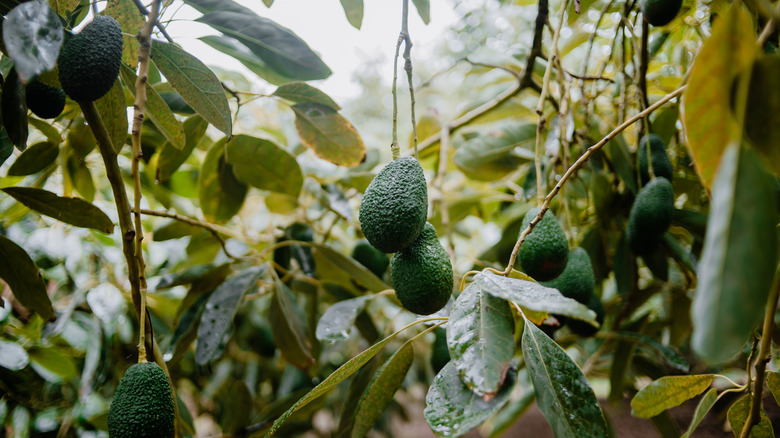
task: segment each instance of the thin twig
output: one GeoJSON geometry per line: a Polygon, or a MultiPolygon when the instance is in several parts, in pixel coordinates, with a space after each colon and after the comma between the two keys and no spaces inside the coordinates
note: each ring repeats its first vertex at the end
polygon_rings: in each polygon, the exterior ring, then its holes
{"type": "Polygon", "coordinates": [[[404,62],[404,69],[406,72],[410,95],[410,102],[411,120],[413,135],[413,148],[415,158],[419,160],[418,148],[417,141],[418,141],[417,134],[415,111],[415,102],[413,80],[413,68],[411,58],[411,49],[413,45],[408,27],[408,15],[409,13],[408,0],[404,0],[402,14],[402,29],[399,37],[399,41],[403,38],[404,46],[404,50],[403,54],[404,62]]]}
{"type": "Polygon", "coordinates": [[[240,260],[243,259],[230,253],[226,246],[226,242],[214,225],[209,223],[178,214],[161,211],[157,211],[148,209],[139,209],[140,214],[145,215],[169,218],[185,223],[205,229],[212,234],[219,243],[226,256],[235,260],[240,260]]]}
{"type": "MultiPolygon", "coordinates": [[[[174,43],[174,41],[170,35],[168,34],[166,29],[159,21],[159,17],[154,18],[154,24],[160,32],[166,39],[170,43],[174,43]]],[[[149,12],[140,0],[133,0],[134,4],[142,15],[147,16],[149,15],[149,12]]]]}

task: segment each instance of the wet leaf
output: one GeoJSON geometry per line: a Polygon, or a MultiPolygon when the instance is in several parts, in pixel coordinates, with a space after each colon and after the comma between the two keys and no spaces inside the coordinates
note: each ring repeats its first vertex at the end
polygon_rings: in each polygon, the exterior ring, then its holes
{"type": "Polygon", "coordinates": [[[316,362],[312,355],[312,346],[308,336],[305,316],[288,287],[278,279],[275,283],[276,288],[269,312],[269,320],[272,330],[274,341],[286,360],[297,367],[307,369],[316,362]]]}
{"type": "Polygon", "coordinates": [[[363,0],[341,0],[341,4],[344,10],[346,17],[348,21],[354,28],[359,29],[361,28],[364,12],[364,7],[363,0]]]}
{"type": "Polygon", "coordinates": [[[247,186],[235,177],[232,167],[225,158],[225,140],[223,139],[212,146],[205,157],[198,176],[198,197],[203,214],[211,222],[225,222],[231,219],[241,209],[248,190],[247,186]]]}
{"type": "Polygon", "coordinates": [[[4,82],[2,88],[2,96],[0,96],[0,108],[2,112],[2,123],[10,139],[16,148],[21,151],[25,150],[28,136],[27,111],[25,93],[25,88],[16,72],[13,68],[4,78],[4,82]]]}
{"type": "Polygon", "coordinates": [[[698,404],[688,429],[680,438],[689,438],[709,411],[714,405],[717,400],[717,389],[711,388],[701,399],[698,404]]]}
{"type": "Polygon", "coordinates": [[[426,404],[424,415],[432,431],[441,437],[460,437],[483,422],[500,409],[509,401],[516,377],[515,371],[511,368],[507,373],[507,378],[501,390],[491,399],[487,401],[478,396],[464,384],[457,369],[451,360],[442,369],[433,380],[426,396],[426,404]]]}
{"type": "Polygon", "coordinates": [[[526,319],[522,345],[523,355],[535,390],[538,406],[549,422],[556,437],[561,438],[607,437],[607,425],[595,395],[583,373],[561,347],[553,341],[531,322],[526,319]]]}
{"type": "Polygon", "coordinates": [[[506,300],[492,296],[475,281],[463,290],[452,307],[447,332],[447,343],[451,358],[464,383],[487,402],[497,394],[505,379],[514,351],[514,322],[511,310],[506,300]]]}
{"type": "Polygon", "coordinates": [[[184,101],[206,120],[229,137],[232,135],[232,124],[231,113],[225,93],[219,80],[210,69],[198,59],[175,45],[153,41],[151,57],[157,67],[165,76],[174,89],[178,92],[184,101]]]}
{"type": "Polygon", "coordinates": [[[353,167],[358,165],[366,158],[366,148],[360,136],[350,122],[332,109],[324,105],[312,103],[300,103],[292,106],[296,116],[296,128],[303,144],[312,149],[320,158],[338,165],[353,167]]]}
{"type": "Polygon", "coordinates": [[[316,338],[323,341],[333,341],[342,340],[348,338],[350,329],[353,327],[358,314],[363,311],[367,302],[373,297],[369,296],[363,296],[345,300],[332,304],[320,318],[316,328],[316,338]]]}
{"type": "Polygon", "coordinates": [[[47,141],[47,142],[36,143],[28,148],[21,154],[17,157],[8,170],[8,176],[24,176],[34,174],[44,170],[55,162],[59,154],[59,149],[58,145],[47,141]]]}
{"type": "MultiPolygon", "coordinates": [[[[742,430],[747,420],[751,406],[751,395],[747,394],[741,398],[729,408],[727,415],[729,423],[736,438],[740,437],[742,430]]],[[[769,420],[762,405],[760,412],[760,421],[754,425],[750,432],[750,438],[774,438],[774,433],[772,424],[769,420]]]]}
{"type": "Polygon", "coordinates": [[[358,403],[353,430],[351,436],[357,438],[366,436],[376,422],[382,415],[392,400],[395,393],[401,386],[412,364],[414,357],[413,341],[411,340],[403,344],[382,366],[376,373],[367,387],[358,403]]]}
{"type": "Polygon", "coordinates": [[[23,347],[16,343],[3,340],[0,340],[0,366],[9,370],[14,371],[23,369],[29,362],[29,356],[23,347]]]}
{"type": "Polygon", "coordinates": [[[227,143],[226,160],[232,167],[237,178],[243,182],[257,188],[285,194],[295,197],[299,196],[303,183],[303,175],[297,161],[289,152],[268,140],[244,135],[237,135],[227,143]]]}
{"type": "Polygon", "coordinates": [[[219,347],[232,324],[236,311],[246,293],[256,287],[256,283],[266,270],[264,266],[256,266],[244,270],[231,276],[214,291],[210,296],[203,311],[198,329],[198,341],[196,353],[196,362],[200,365],[204,365],[215,359],[215,353],[219,352],[219,347]]]}
{"type": "Polygon", "coordinates": [[[97,207],[90,203],[78,198],[61,197],[49,191],[28,187],[8,187],[1,190],[29,208],[39,213],[78,227],[94,229],[106,234],[112,234],[114,226],[109,217],[97,207]]]}
{"type": "Polygon", "coordinates": [[[109,92],[95,102],[95,105],[103,120],[116,152],[119,153],[126,142],[128,130],[127,111],[125,96],[123,88],[120,81],[116,80],[109,92]]]}
{"type": "Polygon", "coordinates": [[[670,408],[677,406],[690,399],[700,394],[709,387],[714,377],[711,373],[702,375],[674,376],[666,376],[656,380],[638,392],[631,401],[632,415],[641,418],[651,418],[670,408]]]}
{"type": "Polygon", "coordinates": [[[750,16],[741,5],[735,5],[718,17],[713,27],[711,37],[705,41],[695,60],[683,99],[683,120],[688,140],[687,144],[699,175],[706,188],[712,186],[719,163],[729,141],[736,139],[739,134],[737,124],[731,109],[730,94],[732,83],[737,74],[750,66],[754,59],[756,51],[755,34],[750,16]]]}
{"type": "Polygon", "coordinates": [[[56,64],[64,38],[62,26],[58,14],[49,7],[47,2],[32,1],[20,4],[12,9],[7,15],[2,26],[4,43],[8,55],[14,62],[15,68],[23,82],[27,82],[42,72],[53,69],[56,64]]]}
{"type": "Polygon", "coordinates": [[[778,254],[778,244],[775,231],[778,221],[775,197],[774,178],[764,170],[762,160],[754,149],[732,145],[724,152],[722,162],[713,184],[711,205],[702,255],[699,267],[697,287],[691,310],[693,329],[691,344],[695,352],[708,362],[717,363],[724,362],[739,352],[763,317],[769,291],[773,280],[778,254]]]}
{"type": "Polygon", "coordinates": [[[45,321],[54,317],[52,305],[37,267],[27,253],[18,245],[4,236],[0,234],[0,259],[12,262],[8,263],[0,263],[0,276],[8,285],[16,298],[25,308],[38,313],[45,321]]]}

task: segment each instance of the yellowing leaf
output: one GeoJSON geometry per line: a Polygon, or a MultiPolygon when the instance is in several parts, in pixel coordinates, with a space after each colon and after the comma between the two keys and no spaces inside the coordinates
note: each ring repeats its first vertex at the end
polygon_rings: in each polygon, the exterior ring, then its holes
{"type": "Polygon", "coordinates": [[[631,401],[632,415],[642,418],[651,418],[672,407],[677,406],[701,393],[712,383],[714,376],[710,374],[703,375],[675,376],[665,376],[653,382],[638,392],[631,401]]]}
{"type": "Polygon", "coordinates": [[[314,151],[320,158],[338,165],[353,167],[359,165],[366,157],[366,148],[360,136],[350,122],[331,108],[315,103],[300,103],[292,106],[296,116],[296,128],[303,143],[314,151]]]}

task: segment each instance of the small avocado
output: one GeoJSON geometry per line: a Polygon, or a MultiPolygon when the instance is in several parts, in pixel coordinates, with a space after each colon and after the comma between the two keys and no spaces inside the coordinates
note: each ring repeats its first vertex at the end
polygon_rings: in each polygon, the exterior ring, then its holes
{"type": "Polygon", "coordinates": [[[682,0],[641,0],[640,5],[642,12],[649,24],[656,26],[663,26],[671,22],[678,14],[682,5],[682,0]]]}
{"type": "Polygon", "coordinates": [[[452,266],[448,255],[440,243],[435,229],[431,224],[426,222],[423,230],[415,241],[407,248],[396,253],[391,262],[391,277],[397,298],[407,310],[422,315],[426,315],[434,313],[442,309],[448,301],[451,295],[454,283],[452,266]]]}
{"type": "Polygon", "coordinates": [[[55,118],[61,114],[64,108],[66,100],[65,92],[61,89],[45,84],[34,79],[26,85],[26,103],[28,108],[38,117],[44,119],[51,119],[55,118]]]}
{"type": "Polygon", "coordinates": [[[389,257],[384,253],[374,248],[366,239],[361,239],[355,246],[352,252],[352,258],[357,261],[381,279],[386,273],[390,263],[389,257]]]}
{"type": "Polygon", "coordinates": [[[650,254],[656,247],[671,224],[674,211],[674,195],[672,185],[666,178],[659,177],[652,180],[639,191],[630,210],[626,234],[629,246],[635,254],[642,255],[650,254]]]}
{"type": "Polygon", "coordinates": [[[654,175],[657,177],[663,177],[672,182],[673,174],[673,168],[670,160],[666,152],[666,146],[661,138],[654,134],[643,136],[640,142],[637,151],[637,157],[639,165],[642,184],[646,184],[650,179],[647,157],[647,145],[650,144],[650,152],[654,175]]]}
{"type": "Polygon", "coordinates": [[[426,183],[422,167],[415,158],[407,156],[392,161],[379,172],[369,185],[364,194],[359,211],[359,218],[363,233],[370,244],[377,249],[386,253],[398,252],[412,244],[418,236],[426,223],[428,203],[426,183]]]}
{"type": "MultiPolygon", "coordinates": [[[[573,333],[583,337],[590,337],[596,334],[599,330],[599,329],[586,322],[572,318],[567,318],[567,324],[573,333]]],[[[601,325],[603,324],[605,316],[604,306],[601,300],[597,295],[592,294],[588,303],[588,308],[596,313],[596,320],[601,325]]]]}
{"type": "Polygon", "coordinates": [[[591,262],[588,254],[582,247],[578,247],[570,251],[568,261],[564,270],[560,275],[551,281],[541,282],[542,285],[558,289],[565,297],[571,298],[583,304],[587,305],[594,291],[595,285],[595,280],[591,262]]]}
{"type": "Polygon", "coordinates": [[[121,63],[123,42],[121,27],[115,19],[108,16],[98,15],[77,34],[70,38],[63,47],[59,59],[59,79],[65,93],[73,100],[79,102],[88,102],[97,100],[107,93],[112,87],[118,76],[121,63]]]}
{"type": "MultiPolygon", "coordinates": [[[[552,212],[548,211],[523,242],[518,255],[518,259],[523,272],[538,281],[549,281],[561,274],[565,269],[569,255],[569,249],[566,236],[552,212]]],[[[541,209],[533,208],[524,217],[521,228],[521,232],[526,229],[531,222],[538,214],[541,209]]]]}
{"type": "Polygon", "coordinates": [[[431,362],[432,367],[435,373],[438,373],[451,359],[448,349],[445,329],[438,327],[434,330],[435,337],[432,345],[431,362]]]}
{"type": "Polygon", "coordinates": [[[110,438],[171,438],[174,433],[174,405],[171,388],[165,373],[155,362],[135,364],[128,368],[117,387],[108,415],[108,430],[110,438]]]}

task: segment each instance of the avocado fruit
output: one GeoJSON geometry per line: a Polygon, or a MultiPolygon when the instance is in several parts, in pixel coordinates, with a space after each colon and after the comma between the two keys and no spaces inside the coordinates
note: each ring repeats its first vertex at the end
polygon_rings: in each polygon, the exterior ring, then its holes
{"type": "Polygon", "coordinates": [[[641,179],[644,186],[650,179],[648,167],[648,156],[647,151],[649,143],[653,173],[657,177],[663,177],[672,182],[673,174],[673,168],[670,160],[666,152],[666,145],[660,137],[654,134],[650,134],[643,137],[640,141],[637,151],[637,159],[639,166],[641,179]]]}
{"type": "Polygon", "coordinates": [[[61,89],[45,84],[37,80],[33,80],[26,85],[26,103],[28,108],[38,117],[42,119],[51,119],[55,118],[61,114],[64,108],[66,100],[65,92],[61,89]]]}
{"type": "Polygon", "coordinates": [[[567,264],[563,272],[557,277],[551,281],[541,282],[542,285],[554,288],[559,290],[563,296],[573,299],[583,304],[587,305],[594,292],[595,284],[595,279],[590,258],[586,250],[580,247],[577,247],[570,251],[567,264]]]}
{"type": "Polygon", "coordinates": [[[663,26],[671,22],[678,14],[682,5],[682,0],[641,0],[640,7],[643,14],[648,23],[654,26],[663,26]]]}
{"type": "Polygon", "coordinates": [[[361,239],[356,244],[352,252],[352,258],[371,271],[376,276],[381,279],[386,273],[390,263],[389,257],[384,253],[374,248],[366,239],[361,239]]]}
{"type": "Polygon", "coordinates": [[[380,251],[387,253],[395,253],[411,245],[417,238],[426,222],[428,204],[426,183],[422,167],[415,158],[407,156],[392,161],[379,172],[366,189],[359,210],[359,219],[363,233],[370,244],[380,251]]]}
{"type": "Polygon", "coordinates": [[[174,405],[171,388],[165,373],[156,363],[149,362],[135,364],[128,368],[117,387],[108,415],[108,430],[110,438],[171,438],[174,433],[174,405]]]}
{"type": "MultiPolygon", "coordinates": [[[[569,248],[565,234],[552,212],[548,211],[541,220],[526,237],[518,253],[518,258],[522,271],[538,281],[548,281],[554,279],[564,271],[569,257],[569,248]]],[[[521,230],[525,230],[541,210],[533,207],[525,216],[522,223],[521,230]]]]}
{"type": "Polygon", "coordinates": [[[431,360],[431,365],[435,373],[437,373],[451,360],[447,344],[445,328],[437,327],[434,331],[435,337],[432,345],[431,360]]]}
{"type": "MultiPolygon", "coordinates": [[[[573,333],[583,337],[590,337],[596,334],[599,330],[599,329],[584,321],[572,318],[567,318],[567,324],[573,333]]],[[[605,312],[603,304],[600,298],[596,294],[592,294],[587,304],[588,308],[596,313],[596,320],[600,326],[604,323],[605,312]]]]}
{"type": "Polygon", "coordinates": [[[440,243],[435,229],[431,224],[426,222],[422,231],[414,242],[408,247],[396,253],[391,262],[391,277],[397,298],[405,308],[417,314],[428,315],[441,310],[447,303],[451,295],[454,283],[452,266],[447,253],[440,243]]]}
{"type": "Polygon", "coordinates": [[[77,34],[71,37],[62,48],[59,59],[59,80],[67,96],[78,102],[88,102],[97,100],[106,94],[112,87],[118,76],[122,57],[123,40],[121,27],[115,19],[108,16],[98,15],[77,34]]]}
{"type": "Polygon", "coordinates": [[[629,246],[636,255],[647,255],[653,252],[671,224],[674,211],[674,193],[671,183],[665,178],[659,177],[652,180],[640,190],[635,199],[630,210],[626,234],[629,246]]]}

